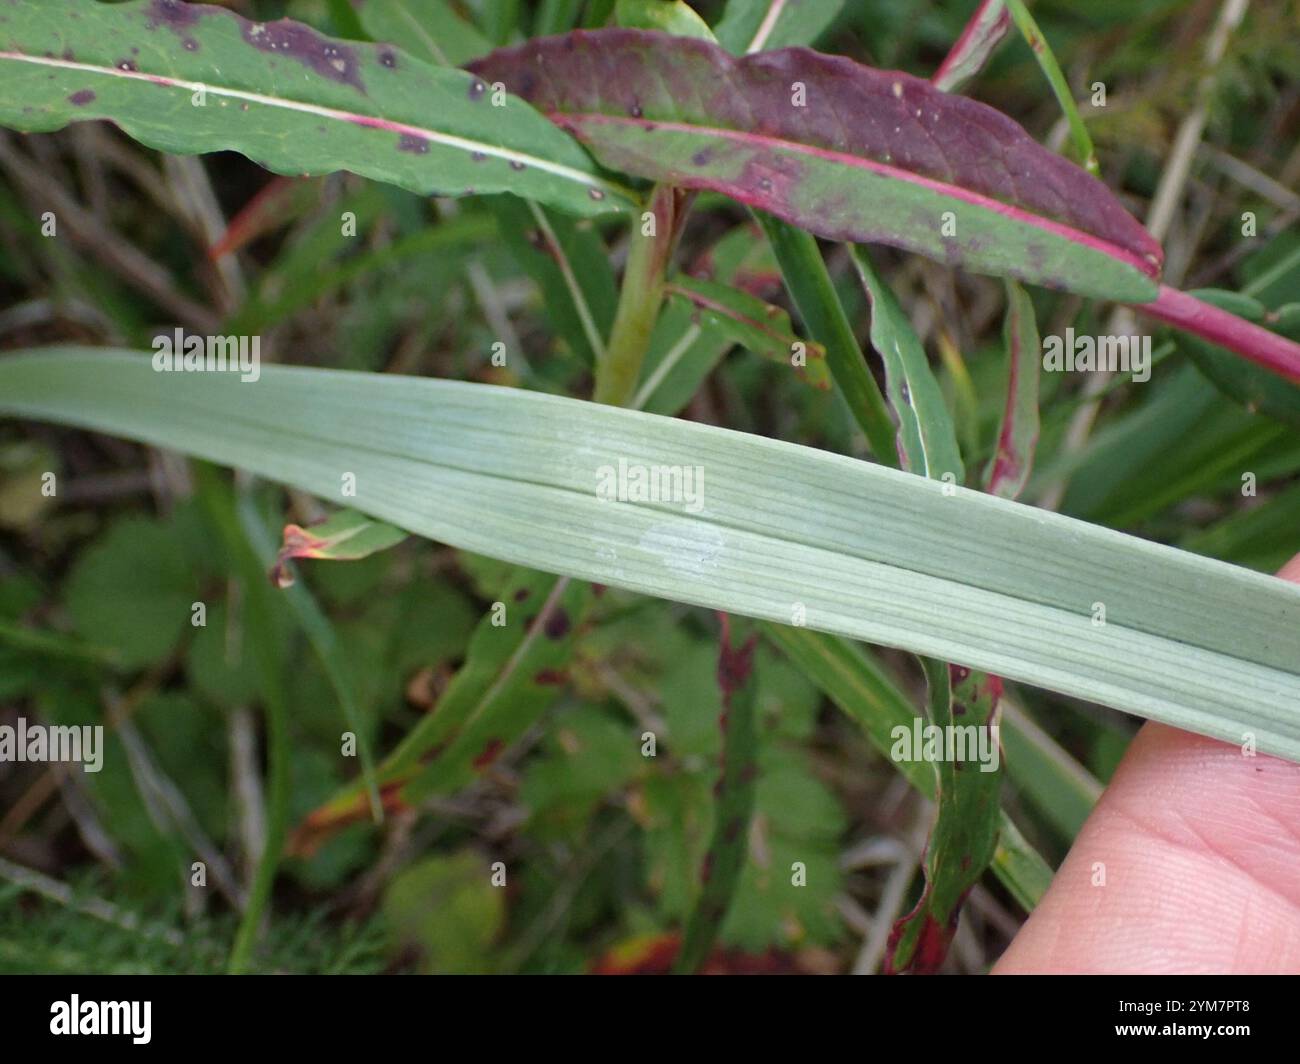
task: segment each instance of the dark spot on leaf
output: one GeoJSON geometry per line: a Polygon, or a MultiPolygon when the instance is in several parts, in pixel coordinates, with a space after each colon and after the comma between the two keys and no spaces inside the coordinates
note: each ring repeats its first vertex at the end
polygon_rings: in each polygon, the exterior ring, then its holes
{"type": "Polygon", "coordinates": [[[547,668],[541,670],[534,675],[534,682],[540,685],[549,686],[561,686],[568,682],[568,674],[562,670],[547,668]]]}
{"type": "MultiPolygon", "coordinates": [[[[75,61],[75,54],[71,48],[66,48],[62,54],[61,58],[66,61],[70,62],[75,61]]],[[[138,49],[132,49],[133,54],[138,54],[138,49]]]]}
{"type": "Polygon", "coordinates": [[[481,770],[489,766],[499,757],[505,746],[504,742],[499,738],[494,738],[488,742],[472,763],[475,770],[481,770]]]}
{"type": "Polygon", "coordinates": [[[571,626],[571,622],[566,610],[561,606],[557,606],[546,620],[544,630],[546,636],[554,641],[560,639],[568,633],[571,626]]]}
{"type": "Polygon", "coordinates": [[[390,49],[382,49],[378,54],[378,58],[381,65],[392,70],[397,67],[397,57],[395,52],[390,49]]]}
{"type": "Polygon", "coordinates": [[[483,162],[487,157],[486,153],[479,151],[472,151],[470,157],[472,162],[483,162]]]}
{"type": "Polygon", "coordinates": [[[629,115],[634,118],[641,118],[643,114],[642,109],[638,103],[633,103],[628,110],[629,115]]]}
{"type": "Polygon", "coordinates": [[[399,151],[417,154],[426,154],[429,150],[429,144],[427,140],[419,136],[407,133],[399,135],[398,146],[399,151]]]}
{"type": "Polygon", "coordinates": [[[692,163],[698,166],[704,166],[708,164],[711,157],[711,153],[710,149],[701,149],[693,154],[691,158],[692,163]]]}
{"type": "Polygon", "coordinates": [[[726,826],[724,834],[724,840],[728,843],[733,843],[738,837],[742,829],[742,821],[738,818],[733,818],[726,826]]]}
{"type": "Polygon", "coordinates": [[[470,83],[468,91],[468,98],[472,101],[477,101],[481,99],[486,92],[486,83],[476,78],[470,83]]]}
{"type": "Polygon", "coordinates": [[[203,14],[203,10],[180,0],[154,0],[149,9],[146,25],[151,31],[163,24],[176,33],[195,25],[203,14]]]}
{"type": "Polygon", "coordinates": [[[526,168],[523,162],[516,160],[512,160],[509,165],[512,170],[518,171],[522,171],[526,168]]]}
{"type": "Polygon", "coordinates": [[[69,102],[77,106],[83,106],[93,101],[96,97],[96,93],[88,89],[84,89],[71,94],[68,98],[69,102]]]}
{"type": "Polygon", "coordinates": [[[199,43],[194,37],[185,37],[183,40],[183,47],[188,51],[195,52],[199,50],[199,43]]]}
{"type": "Polygon", "coordinates": [[[530,589],[526,588],[521,588],[516,591],[513,597],[515,602],[523,602],[530,596],[530,589]]]}
{"type": "Polygon", "coordinates": [[[361,92],[365,90],[359,76],[359,65],[355,49],[325,37],[304,25],[286,19],[269,23],[244,22],[241,35],[246,42],[261,51],[294,59],[326,79],[351,86],[361,92]]]}
{"type": "Polygon", "coordinates": [[[964,716],[968,711],[968,707],[963,703],[954,701],[952,708],[954,716],[964,716]]]}
{"type": "Polygon", "coordinates": [[[129,59],[122,59],[117,62],[116,66],[121,70],[134,72],[138,70],[136,63],[129,59]]]}
{"type": "Polygon", "coordinates": [[[604,191],[593,187],[588,189],[588,193],[590,198],[597,201],[603,200],[605,197],[604,191]]]}

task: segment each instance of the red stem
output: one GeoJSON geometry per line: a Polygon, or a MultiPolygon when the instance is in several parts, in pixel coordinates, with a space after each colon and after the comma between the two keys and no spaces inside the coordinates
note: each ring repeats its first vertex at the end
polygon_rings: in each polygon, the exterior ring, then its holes
{"type": "Polygon", "coordinates": [[[1158,297],[1153,303],[1130,304],[1134,309],[1230,350],[1296,383],[1300,383],[1300,345],[1280,335],[1169,286],[1161,285],[1158,297]]]}

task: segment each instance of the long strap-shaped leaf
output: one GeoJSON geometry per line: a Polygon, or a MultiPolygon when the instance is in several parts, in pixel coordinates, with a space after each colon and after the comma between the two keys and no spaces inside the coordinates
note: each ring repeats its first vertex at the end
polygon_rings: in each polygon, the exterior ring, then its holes
{"type": "Polygon", "coordinates": [[[603,177],[580,147],[517,99],[509,99],[466,72],[434,67],[389,46],[333,40],[295,22],[255,23],[222,8],[164,0],[143,0],[113,5],[74,0],[5,5],[0,23],[0,124],[26,131],[51,131],[81,119],[110,119],[145,145],[180,154],[233,148],[275,172],[308,175],[344,169],[419,192],[453,195],[509,190],[576,213],[588,214],[630,206],[631,193],[603,177]]]}
{"type": "Polygon", "coordinates": [[[255,384],[228,373],[160,373],[140,354],[72,348],[0,359],[0,413],[88,427],[237,466],[341,502],[341,487],[355,482],[354,507],[413,532],[519,564],[786,624],[801,616],[810,627],[935,656],[1240,743],[1252,735],[1261,750],[1300,760],[1300,587],[995,497],[816,450],[722,429],[552,396],[468,383],[267,366],[255,384]],[[651,467],[670,467],[658,483],[695,485],[675,503],[607,500],[611,476],[629,500],[633,466],[645,486],[651,467]]]}
{"type": "Polygon", "coordinates": [[[1014,120],[976,101],[944,93],[923,79],[796,47],[735,58],[711,42],[631,29],[612,29],[535,39],[488,55],[468,67],[488,81],[501,81],[582,140],[599,160],[615,169],[684,187],[715,189],[828,238],[895,245],[956,265],[1103,298],[1140,302],[1155,299],[1162,254],[1159,246],[1099,180],[1034,141],[1014,120]]]}

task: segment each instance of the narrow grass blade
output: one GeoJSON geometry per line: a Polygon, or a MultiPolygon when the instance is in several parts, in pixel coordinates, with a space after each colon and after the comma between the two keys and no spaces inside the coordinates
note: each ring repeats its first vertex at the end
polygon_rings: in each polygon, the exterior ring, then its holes
{"type": "Polygon", "coordinates": [[[812,44],[838,16],[844,6],[843,0],[728,0],[722,18],[714,29],[719,44],[735,54],[745,54],[773,48],[812,44]]]}
{"type": "MultiPolygon", "coordinates": [[[[825,694],[861,728],[868,739],[921,794],[933,800],[937,793],[937,776],[930,764],[917,760],[900,760],[889,757],[899,734],[911,733],[918,718],[907,697],[865,649],[845,639],[809,630],[768,623],[763,625],[764,632],[825,694]]],[[[991,863],[992,870],[1027,912],[1032,910],[1049,884],[1053,871],[1028,843],[1003,811],[998,822],[998,841],[991,863]]]]}
{"type": "Polygon", "coordinates": [[[781,269],[782,276],[807,331],[826,348],[829,368],[854,420],[864,432],[872,452],[880,463],[892,466],[898,465],[894,425],[880,390],[865,361],[816,241],[811,235],[773,216],[757,213],[757,218],[769,240],[781,269]]]}
{"type": "Polygon", "coordinates": [[[723,709],[721,724],[724,733],[721,772],[715,791],[713,832],[701,873],[701,893],[687,923],[680,952],[673,968],[678,973],[693,973],[703,963],[719,933],[736,890],[749,848],[749,826],[753,813],[758,772],[759,739],[753,657],[757,636],[750,623],[729,621],[725,616],[717,677],[722,693],[723,709]]]}
{"type": "Polygon", "coordinates": [[[1029,476],[1040,429],[1039,400],[1040,340],[1032,301],[1021,286],[1012,281],[1006,281],[1008,303],[1003,333],[1007,354],[1008,374],[1007,391],[994,454],[984,474],[986,491],[1012,500],[1020,495],[1029,476]]]}
{"type": "Polygon", "coordinates": [[[943,91],[955,91],[981,71],[1012,25],[1004,0],[982,0],[963,32],[931,79],[935,87],[943,91]]]}
{"type": "Polygon", "coordinates": [[[885,365],[887,395],[899,422],[898,451],[904,468],[920,475],[958,485],[964,481],[964,470],[953,423],[938,383],[930,367],[925,350],[892,291],[880,281],[862,248],[850,247],[851,257],[871,303],[871,342],[885,365]]]}
{"type": "Polygon", "coordinates": [[[1100,170],[1091,139],[1079,113],[1067,80],[1043,34],[1022,0],[1004,0],[1009,14],[1034,54],[1056,97],[1068,124],[1075,153],[1088,172],[1096,175],[1100,170]]]}
{"type": "Polygon", "coordinates": [[[937,819],[927,844],[924,864],[926,885],[916,908],[896,924],[891,934],[887,971],[935,974],[948,951],[963,900],[994,856],[998,834],[999,794],[1001,779],[997,732],[1001,679],[927,659],[924,663],[928,681],[930,723],[939,737],[937,819]],[[953,728],[974,728],[978,737],[970,748],[958,748],[955,739],[942,736],[971,735],[953,728]],[[984,759],[986,750],[997,760],[984,759]]]}

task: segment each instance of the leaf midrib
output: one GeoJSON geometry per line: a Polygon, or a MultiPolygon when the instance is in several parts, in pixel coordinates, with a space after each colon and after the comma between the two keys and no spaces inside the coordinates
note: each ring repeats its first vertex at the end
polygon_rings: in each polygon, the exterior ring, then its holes
{"type": "Polygon", "coordinates": [[[634,203],[640,198],[633,190],[613,181],[540,157],[483,141],[477,141],[404,122],[312,103],[285,96],[273,96],[248,90],[141,71],[135,71],[55,57],[33,56],[26,53],[0,50],[0,59],[82,72],[94,75],[146,83],[160,89],[173,89],[192,94],[201,90],[209,94],[293,112],[313,115],[349,125],[414,136],[449,148],[481,153],[510,162],[520,163],[634,203]]]}
{"type": "MultiPolygon", "coordinates": [[[[1149,278],[1156,279],[1160,273],[1151,264],[1127,249],[1066,224],[962,187],[862,156],[793,140],[726,127],[676,121],[641,118],[588,111],[546,111],[547,118],[564,128],[579,127],[585,123],[637,128],[647,132],[664,130],[732,141],[773,151],[777,150],[815,157],[824,161],[868,171],[878,176],[902,182],[1033,227],[1096,251],[1132,266],[1149,278]]],[[[691,180],[708,184],[747,204],[762,207],[763,203],[733,182],[720,181],[701,175],[691,180]]]]}

